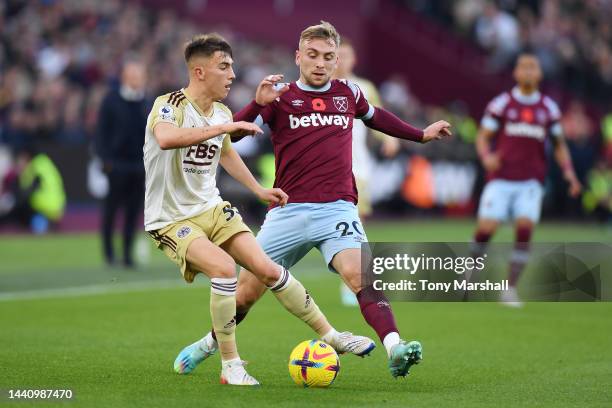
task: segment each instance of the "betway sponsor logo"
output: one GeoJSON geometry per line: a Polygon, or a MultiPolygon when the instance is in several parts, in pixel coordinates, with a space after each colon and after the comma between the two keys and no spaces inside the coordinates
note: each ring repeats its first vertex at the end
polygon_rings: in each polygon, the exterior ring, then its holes
{"type": "Polygon", "coordinates": [[[545,138],[546,132],[543,126],[537,125],[533,125],[526,123],[519,122],[519,123],[510,122],[505,125],[505,133],[509,136],[527,137],[542,140],[545,138]]]}
{"type": "Polygon", "coordinates": [[[327,114],[329,115],[318,113],[312,113],[309,115],[296,116],[289,114],[290,129],[296,129],[300,127],[304,127],[316,126],[314,127],[331,125],[342,126],[342,129],[347,129],[349,124],[349,117],[347,116],[335,114],[335,115],[327,114]]]}

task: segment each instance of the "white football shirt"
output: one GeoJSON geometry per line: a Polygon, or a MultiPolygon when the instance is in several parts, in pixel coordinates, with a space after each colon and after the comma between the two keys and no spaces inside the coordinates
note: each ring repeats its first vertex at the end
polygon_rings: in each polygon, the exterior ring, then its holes
{"type": "Polygon", "coordinates": [[[227,134],[220,135],[194,146],[165,150],[161,149],[153,133],[154,126],[162,122],[170,123],[183,128],[212,126],[232,122],[232,115],[229,109],[221,103],[215,101],[210,116],[205,116],[193,101],[181,90],[158,97],[148,117],[143,151],[146,176],[145,209],[145,230],[150,231],[160,229],[172,223],[193,217],[206,211],[222,201],[216,183],[216,173],[222,149],[231,149],[231,140],[227,134]]]}

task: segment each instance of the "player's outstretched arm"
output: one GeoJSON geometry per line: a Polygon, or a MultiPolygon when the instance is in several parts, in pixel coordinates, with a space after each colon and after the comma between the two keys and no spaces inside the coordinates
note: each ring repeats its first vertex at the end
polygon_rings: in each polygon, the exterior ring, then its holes
{"type": "Polygon", "coordinates": [[[278,188],[274,188],[268,189],[261,186],[244,163],[240,156],[233,148],[224,149],[222,151],[220,159],[220,164],[231,176],[242,184],[255,194],[258,198],[266,202],[271,202],[283,206],[288,202],[288,196],[285,192],[278,188]]]}
{"type": "Polygon", "coordinates": [[[259,127],[253,123],[247,122],[233,122],[212,126],[189,128],[182,128],[166,122],[161,122],[156,125],[153,131],[159,145],[162,150],[174,149],[196,145],[202,142],[220,135],[227,133],[231,135],[239,135],[243,136],[250,134],[263,133],[259,127]]]}
{"type": "Polygon", "coordinates": [[[578,197],[582,190],[582,186],[577,177],[574,170],[570,153],[564,138],[562,137],[553,137],[554,153],[555,159],[562,171],[564,179],[569,183],[569,195],[572,197],[578,197]]]}
{"type": "Polygon", "coordinates": [[[421,130],[403,121],[392,113],[380,108],[375,108],[371,118],[364,120],[364,124],[372,129],[377,130],[391,136],[401,139],[414,141],[422,143],[426,143],[432,140],[436,140],[445,137],[451,136],[450,125],[447,121],[439,121],[432,124],[423,130],[421,130]]]}

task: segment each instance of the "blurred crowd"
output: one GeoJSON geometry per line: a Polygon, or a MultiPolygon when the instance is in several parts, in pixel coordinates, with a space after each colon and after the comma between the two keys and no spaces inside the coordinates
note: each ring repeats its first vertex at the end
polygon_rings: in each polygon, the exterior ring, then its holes
{"type": "Polygon", "coordinates": [[[612,1],[608,0],[455,0],[428,1],[422,0],[399,0],[404,4],[419,12],[428,14],[465,37],[471,39],[489,54],[489,69],[496,72],[510,67],[519,50],[528,48],[533,50],[540,58],[546,77],[558,81],[585,97],[609,104],[612,91],[612,30],[610,23],[612,16],[612,1]]]}
{"type": "MultiPolygon", "coordinates": [[[[95,132],[100,103],[108,89],[116,84],[122,63],[127,58],[136,56],[148,66],[147,94],[152,97],[184,86],[187,75],[184,65],[181,45],[196,32],[208,31],[211,27],[197,27],[168,11],[152,11],[138,5],[114,0],[99,2],[88,0],[44,1],[32,0],[28,1],[9,1],[0,4],[0,71],[0,142],[13,146],[21,146],[33,141],[56,141],[64,143],[89,143],[95,132]]],[[[262,77],[271,72],[285,72],[287,81],[297,79],[297,74],[290,50],[277,48],[240,38],[239,34],[221,29],[221,33],[233,44],[235,56],[235,70],[238,75],[227,102],[234,109],[239,109],[252,98],[254,90],[262,77]]],[[[408,84],[402,77],[392,76],[381,85],[382,96],[390,108],[407,119],[421,125],[447,114],[438,108],[424,108],[410,91],[408,84]]],[[[476,129],[472,119],[466,118],[471,124],[468,137],[473,139],[476,129]]],[[[466,110],[458,103],[452,110],[464,117],[466,110]]]]}
{"type": "MultiPolygon", "coordinates": [[[[0,3],[0,71],[0,141],[12,145],[21,145],[33,140],[40,141],[52,140],[69,143],[87,143],[95,131],[98,111],[101,101],[109,86],[115,85],[123,60],[135,56],[148,66],[147,95],[155,96],[184,86],[187,76],[183,59],[182,44],[196,33],[207,30],[211,27],[197,27],[168,11],[151,10],[136,4],[113,0],[100,2],[93,0],[31,1],[10,1],[0,3]]],[[[256,84],[264,74],[271,71],[292,72],[278,63],[290,63],[285,50],[280,51],[272,47],[237,40],[232,32],[222,32],[234,46],[237,55],[236,68],[243,86],[236,86],[230,101],[240,104],[249,98],[256,84]]]]}
{"type": "MultiPolygon", "coordinates": [[[[90,146],[94,139],[100,105],[108,90],[117,85],[120,68],[126,59],[137,58],[148,67],[147,95],[150,99],[185,85],[187,77],[181,45],[194,34],[214,30],[226,37],[234,48],[235,68],[238,77],[226,102],[235,111],[252,99],[257,84],[267,74],[275,72],[285,73],[287,82],[298,78],[291,50],[253,41],[223,27],[196,26],[168,10],[145,8],[138,4],[116,0],[7,0],[0,3],[0,145],[18,148],[34,143],[55,143],[90,146]]],[[[595,94],[609,88],[612,83],[612,61],[610,57],[610,30],[605,21],[610,17],[603,1],[503,1],[499,6],[484,0],[468,0],[432,2],[411,0],[404,2],[454,24],[457,30],[473,37],[491,53],[491,67],[496,68],[510,64],[513,56],[526,42],[536,47],[548,74],[571,78],[570,83],[595,94]]],[[[470,117],[467,107],[459,100],[444,106],[426,106],[412,93],[405,77],[392,75],[379,85],[383,103],[394,113],[420,127],[443,118],[452,122],[457,136],[451,143],[435,146],[403,145],[404,158],[415,154],[428,160],[469,163],[476,169],[476,157],[473,146],[479,119],[470,117]]],[[[568,108],[564,122],[577,159],[578,173],[586,183],[601,148],[595,141],[600,139],[600,125],[589,118],[580,102],[568,108]]],[[[266,138],[242,141],[238,147],[245,157],[256,158],[270,149],[266,138]]],[[[612,115],[608,128],[608,145],[612,147],[612,115]]],[[[405,160],[397,169],[404,172],[405,160]]],[[[599,166],[607,171],[609,162],[599,166]]]]}

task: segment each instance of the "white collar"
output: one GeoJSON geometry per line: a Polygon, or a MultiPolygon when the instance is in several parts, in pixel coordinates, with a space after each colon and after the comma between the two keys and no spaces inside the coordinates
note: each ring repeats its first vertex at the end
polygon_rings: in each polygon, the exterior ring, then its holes
{"type": "Polygon", "coordinates": [[[521,92],[518,86],[517,86],[512,89],[511,93],[514,99],[523,104],[530,105],[536,104],[541,98],[540,92],[536,90],[536,91],[530,94],[526,95],[521,92]]]}
{"type": "Polygon", "coordinates": [[[301,89],[301,90],[315,92],[325,92],[329,90],[331,86],[331,81],[329,81],[324,85],[322,87],[316,88],[306,84],[302,82],[298,79],[296,82],[297,87],[301,89]]]}

